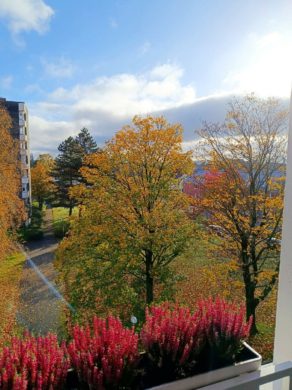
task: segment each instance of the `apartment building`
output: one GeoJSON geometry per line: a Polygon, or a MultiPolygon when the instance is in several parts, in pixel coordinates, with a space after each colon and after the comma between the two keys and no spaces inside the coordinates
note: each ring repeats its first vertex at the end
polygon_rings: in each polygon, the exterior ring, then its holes
{"type": "Polygon", "coordinates": [[[10,132],[13,138],[19,141],[19,158],[21,162],[21,187],[20,196],[24,201],[28,208],[31,204],[31,186],[30,163],[30,156],[29,133],[28,111],[24,102],[9,101],[3,98],[0,98],[0,102],[4,105],[8,112],[12,120],[12,126],[10,132]]]}

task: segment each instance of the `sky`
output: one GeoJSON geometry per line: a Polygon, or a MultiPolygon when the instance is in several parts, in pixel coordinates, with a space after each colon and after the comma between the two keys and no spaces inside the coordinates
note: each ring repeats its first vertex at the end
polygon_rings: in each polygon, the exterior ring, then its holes
{"type": "Polygon", "coordinates": [[[171,121],[182,123],[185,129],[185,145],[191,145],[194,139],[194,130],[199,127],[203,120],[218,121],[224,118],[228,102],[234,95],[254,92],[262,97],[273,96],[287,99],[290,95],[292,72],[292,0],[82,0],[0,0],[0,96],[10,100],[25,101],[29,109],[31,149],[34,155],[47,152],[56,154],[58,145],[68,136],[77,134],[81,128],[87,127],[100,145],[135,116],[161,112],[171,121]]]}

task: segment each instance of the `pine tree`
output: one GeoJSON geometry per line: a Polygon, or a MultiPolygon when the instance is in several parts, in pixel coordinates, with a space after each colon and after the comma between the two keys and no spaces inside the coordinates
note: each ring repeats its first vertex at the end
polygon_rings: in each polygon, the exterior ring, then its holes
{"type": "Polygon", "coordinates": [[[96,143],[93,138],[90,134],[88,129],[87,128],[83,128],[78,135],[77,134],[76,140],[79,144],[83,150],[85,155],[86,155],[97,152],[98,150],[97,144],[96,143]]]}
{"type": "Polygon", "coordinates": [[[95,141],[86,128],[83,128],[75,138],[69,137],[59,145],[58,150],[60,152],[55,161],[55,167],[53,174],[55,178],[57,191],[56,192],[57,204],[61,206],[69,208],[69,215],[71,215],[75,202],[69,197],[69,189],[73,186],[78,184],[83,181],[79,171],[82,165],[84,157],[97,151],[98,149],[95,141]]]}

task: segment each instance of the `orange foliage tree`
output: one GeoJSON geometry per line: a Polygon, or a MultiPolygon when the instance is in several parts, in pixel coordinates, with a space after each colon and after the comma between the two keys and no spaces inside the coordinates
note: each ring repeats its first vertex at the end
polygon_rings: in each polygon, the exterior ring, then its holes
{"type": "Polygon", "coordinates": [[[218,241],[225,255],[236,260],[241,273],[245,288],[246,308],[247,317],[253,316],[253,332],[256,333],[256,308],[270,293],[277,280],[278,273],[282,217],[285,162],[287,113],[275,99],[264,100],[257,98],[252,94],[241,99],[232,101],[226,120],[222,125],[205,123],[199,134],[203,138],[196,153],[205,156],[207,172],[200,182],[201,195],[195,202],[197,208],[205,213],[207,223],[222,239],[218,241]]]}
{"type": "Polygon", "coordinates": [[[51,173],[54,166],[54,160],[50,155],[46,154],[47,155],[41,155],[39,159],[37,160],[35,164],[31,169],[32,191],[33,198],[37,200],[40,211],[43,207],[44,201],[50,199],[55,189],[55,187],[51,173]]]}
{"type": "Polygon", "coordinates": [[[3,258],[11,247],[13,234],[24,220],[25,216],[25,211],[23,202],[20,198],[21,185],[20,172],[20,162],[18,158],[19,149],[18,144],[12,137],[8,131],[12,124],[11,119],[4,106],[0,104],[0,186],[0,258],[3,258]]]}
{"type": "Polygon", "coordinates": [[[87,185],[75,186],[72,192],[82,206],[81,217],[73,223],[69,235],[62,243],[58,252],[60,271],[70,279],[69,288],[75,292],[70,295],[82,305],[91,292],[96,295],[103,296],[107,303],[111,297],[115,304],[126,305],[135,296],[142,306],[160,297],[166,287],[172,285],[169,264],[186,248],[188,240],[193,235],[193,225],[186,216],[187,200],[179,188],[180,176],[193,172],[193,164],[190,153],[182,152],[182,129],[180,125],[169,124],[163,117],[134,117],[132,126],[126,126],[109,141],[101,152],[85,157],[85,165],[81,170],[87,185]],[[113,298],[114,291],[118,292],[113,298]]]}

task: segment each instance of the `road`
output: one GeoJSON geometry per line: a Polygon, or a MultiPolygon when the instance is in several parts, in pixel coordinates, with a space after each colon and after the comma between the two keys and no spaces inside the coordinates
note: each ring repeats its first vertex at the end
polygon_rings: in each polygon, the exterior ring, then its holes
{"type": "Polygon", "coordinates": [[[44,235],[42,239],[27,244],[26,248],[27,258],[23,272],[20,288],[21,293],[20,304],[17,317],[20,324],[36,335],[44,335],[51,331],[61,335],[63,329],[62,324],[62,314],[64,306],[64,302],[56,286],[57,272],[53,264],[55,253],[58,243],[53,234],[52,227],[52,210],[47,208],[44,220],[44,235]]]}

